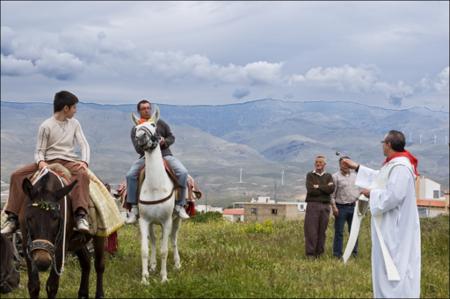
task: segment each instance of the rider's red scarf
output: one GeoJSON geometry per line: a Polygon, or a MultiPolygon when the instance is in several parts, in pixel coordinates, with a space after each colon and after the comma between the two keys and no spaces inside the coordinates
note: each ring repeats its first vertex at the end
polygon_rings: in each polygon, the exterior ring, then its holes
{"type": "Polygon", "coordinates": [[[389,157],[387,157],[383,164],[383,165],[387,163],[391,160],[398,157],[405,157],[409,159],[409,160],[413,166],[415,175],[418,176],[419,174],[417,170],[418,161],[419,160],[408,151],[406,150],[402,152],[397,152],[392,155],[389,157]]]}
{"type": "Polygon", "coordinates": [[[148,121],[148,119],[142,118],[140,118],[138,122],[138,126],[139,125],[143,123],[148,121]]]}

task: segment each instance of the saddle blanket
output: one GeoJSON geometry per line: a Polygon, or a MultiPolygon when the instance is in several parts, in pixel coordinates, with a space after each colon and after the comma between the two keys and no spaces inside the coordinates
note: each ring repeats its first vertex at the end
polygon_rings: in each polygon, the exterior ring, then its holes
{"type": "MultiPolygon", "coordinates": [[[[119,229],[124,223],[114,198],[110,193],[105,186],[90,169],[87,169],[88,176],[90,180],[89,189],[90,201],[88,207],[88,219],[90,230],[90,234],[102,237],[106,237],[119,229]]],[[[71,177],[69,170],[60,164],[56,163],[48,166],[52,171],[56,173],[67,182],[71,177]]],[[[32,176],[32,180],[40,172],[38,171],[32,176]]]]}
{"type": "Polygon", "coordinates": [[[92,234],[104,237],[108,236],[119,229],[124,223],[114,198],[108,191],[105,186],[95,175],[92,171],[88,169],[88,173],[90,180],[90,184],[89,184],[91,204],[89,206],[89,210],[90,230],[92,234]]]}

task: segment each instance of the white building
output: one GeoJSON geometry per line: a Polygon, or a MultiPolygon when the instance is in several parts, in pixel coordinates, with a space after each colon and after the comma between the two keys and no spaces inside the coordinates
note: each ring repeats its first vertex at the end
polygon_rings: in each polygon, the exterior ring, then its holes
{"type": "Polygon", "coordinates": [[[244,208],[234,208],[232,209],[224,209],[223,212],[223,217],[228,220],[232,222],[243,222],[244,220],[244,208]]]}
{"type": "Polygon", "coordinates": [[[417,198],[422,199],[439,199],[444,200],[443,192],[441,190],[441,185],[438,183],[430,179],[423,176],[419,176],[418,180],[416,183],[416,194],[417,198]]]}
{"type": "Polygon", "coordinates": [[[222,214],[224,209],[221,207],[214,207],[210,205],[198,204],[196,204],[195,207],[196,212],[204,213],[207,212],[218,212],[222,214]]]}
{"type": "Polygon", "coordinates": [[[270,199],[270,196],[259,196],[255,199],[256,198],[252,198],[250,202],[253,203],[275,203],[275,201],[270,199]]]}
{"type": "Polygon", "coordinates": [[[416,185],[416,193],[417,199],[416,201],[420,218],[421,217],[435,217],[442,214],[448,214],[449,210],[448,199],[442,192],[440,184],[430,179],[423,176],[419,176],[417,180],[416,185]]]}

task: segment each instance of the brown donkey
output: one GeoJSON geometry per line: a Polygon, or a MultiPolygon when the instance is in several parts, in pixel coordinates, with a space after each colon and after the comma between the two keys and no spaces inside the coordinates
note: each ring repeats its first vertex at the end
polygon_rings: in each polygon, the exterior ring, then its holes
{"type": "Polygon", "coordinates": [[[104,238],[81,233],[74,230],[74,224],[71,201],[68,195],[77,181],[65,186],[57,174],[50,170],[33,184],[28,178],[24,179],[22,187],[28,198],[21,209],[19,217],[23,240],[23,247],[27,265],[29,294],[31,298],[38,298],[40,290],[39,272],[50,270],[51,271],[46,284],[47,298],[55,298],[59,287],[59,281],[64,265],[64,257],[67,251],[73,251],[78,257],[82,273],[78,294],[78,298],[88,298],[90,266],[90,256],[86,244],[92,237],[95,251],[95,268],[97,275],[96,298],[104,298],[103,286],[104,258],[104,238]]]}

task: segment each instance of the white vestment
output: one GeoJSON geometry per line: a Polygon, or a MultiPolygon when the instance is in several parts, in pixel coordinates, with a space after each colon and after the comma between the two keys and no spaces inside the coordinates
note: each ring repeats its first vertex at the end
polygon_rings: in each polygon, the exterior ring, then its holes
{"type": "Polygon", "coordinates": [[[378,298],[383,297],[391,298],[420,297],[421,253],[420,227],[415,190],[415,178],[413,168],[408,159],[404,157],[397,157],[388,162],[378,172],[360,165],[355,184],[361,187],[371,189],[369,203],[371,212],[372,266],[372,274],[374,297],[378,298]],[[400,276],[400,281],[388,281],[387,274],[379,240],[376,233],[376,218],[380,223],[379,228],[381,235],[400,276]]]}

